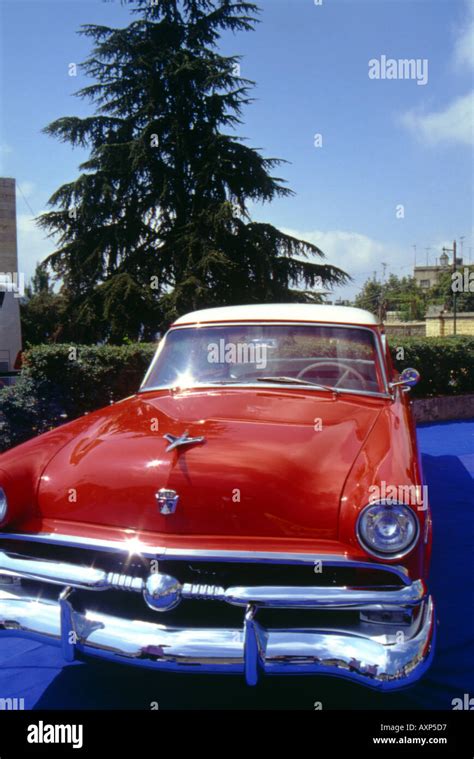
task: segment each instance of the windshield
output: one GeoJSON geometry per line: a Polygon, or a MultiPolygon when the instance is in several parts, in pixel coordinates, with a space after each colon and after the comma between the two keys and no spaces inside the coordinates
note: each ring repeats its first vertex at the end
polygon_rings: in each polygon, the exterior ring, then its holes
{"type": "Polygon", "coordinates": [[[187,388],[202,385],[219,384],[240,385],[268,383],[274,384],[321,385],[342,390],[384,393],[381,371],[376,349],[374,333],[369,329],[340,326],[284,324],[242,325],[219,325],[176,328],[169,331],[161,343],[155,360],[146,377],[141,391],[163,387],[187,388]]]}

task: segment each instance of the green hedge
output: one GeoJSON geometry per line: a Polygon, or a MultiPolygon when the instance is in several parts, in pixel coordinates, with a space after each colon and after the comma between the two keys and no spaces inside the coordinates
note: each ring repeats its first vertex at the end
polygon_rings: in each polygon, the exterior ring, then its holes
{"type": "Polygon", "coordinates": [[[421,381],[411,392],[412,397],[431,397],[443,395],[456,395],[474,393],[474,337],[461,336],[442,338],[435,337],[429,338],[405,338],[394,336],[388,339],[394,364],[399,371],[407,367],[414,367],[421,373],[421,381]],[[399,358],[401,347],[404,353],[403,358],[399,358]]]}
{"type": "Polygon", "coordinates": [[[136,392],[156,349],[156,344],[136,343],[122,346],[41,345],[33,347],[24,354],[24,364],[21,375],[15,385],[0,391],[0,450],[4,450],[70,419],[78,417],[89,411],[102,407],[136,392]]]}
{"type": "MultiPolygon", "coordinates": [[[[122,346],[94,346],[48,345],[33,347],[25,353],[23,372],[14,386],[0,390],[0,450],[4,450],[64,422],[106,405],[136,392],[155,351],[155,344],[136,343],[122,346]]],[[[397,369],[413,366],[419,370],[422,378],[418,386],[411,391],[414,397],[463,394],[474,391],[474,338],[465,337],[447,338],[403,338],[394,336],[389,341],[394,362],[397,369]]]]}

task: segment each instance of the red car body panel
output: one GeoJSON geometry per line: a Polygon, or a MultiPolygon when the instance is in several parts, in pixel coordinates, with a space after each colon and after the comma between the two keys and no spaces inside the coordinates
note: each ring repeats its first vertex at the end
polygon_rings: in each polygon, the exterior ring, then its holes
{"type": "MultiPolygon", "coordinates": [[[[273,546],[292,545],[292,550],[333,552],[335,548],[371,560],[356,540],[355,525],[359,512],[367,503],[368,487],[383,482],[417,486],[423,485],[417,454],[416,436],[406,394],[401,393],[397,401],[354,394],[336,398],[324,392],[277,388],[227,388],[193,389],[178,393],[166,390],[145,392],[70,423],[1,455],[0,465],[17,486],[13,498],[14,510],[9,529],[30,531],[50,525],[82,535],[134,534],[151,543],[203,547],[239,547],[243,550],[273,550],[273,546]],[[180,492],[180,509],[171,521],[152,507],[155,492],[163,486],[180,492]],[[185,427],[191,435],[205,435],[206,444],[166,453],[165,433],[180,434],[185,427]],[[315,423],[324,417],[324,426],[315,433],[315,423]]],[[[425,576],[429,557],[429,548],[421,542],[403,561],[412,576],[425,576]]],[[[418,510],[423,532],[425,514],[418,510]]]]}
{"type": "MultiPolygon", "coordinates": [[[[358,517],[372,499],[373,490],[393,486],[420,493],[424,484],[408,392],[388,385],[396,379],[381,329],[359,312],[360,324],[372,331],[381,363],[375,362],[377,392],[337,391],[292,384],[241,384],[149,389],[62,426],[0,455],[0,488],[7,492],[8,510],[0,532],[0,570],[18,578],[21,584],[0,593],[0,633],[25,635],[60,643],[69,662],[78,654],[169,671],[242,673],[252,686],[261,674],[319,673],[347,678],[368,686],[388,690],[407,686],[423,675],[432,660],[435,635],[434,605],[426,587],[432,540],[429,505],[403,502],[415,511],[419,528],[410,551],[394,559],[365,550],[358,536],[358,517]],[[172,616],[180,603],[203,601],[243,606],[243,628],[192,626],[172,616]],[[309,627],[267,628],[259,613],[266,607],[328,615],[309,627]],[[78,590],[90,598],[105,589],[114,595],[120,614],[99,614],[99,623],[89,624],[98,610],[73,601],[78,590]],[[155,621],[129,616],[125,597],[130,591],[142,593],[144,609],[155,621]],[[166,514],[157,506],[157,497],[162,489],[180,497],[178,509],[166,514]],[[348,612],[344,628],[332,627],[333,609],[348,612]],[[184,440],[183,446],[168,450],[171,441],[182,436],[203,440],[184,440]],[[329,574],[318,578],[313,564],[320,560],[329,574]],[[23,580],[39,582],[38,595],[22,584],[23,580]],[[59,585],[63,587],[58,606],[50,594],[59,585]],[[155,571],[148,562],[157,556],[161,567],[155,571]]],[[[189,319],[178,326],[207,323],[189,319]]]]}
{"type": "Polygon", "coordinates": [[[49,518],[66,517],[74,521],[100,522],[117,527],[135,526],[140,530],[196,535],[200,534],[318,539],[337,539],[340,496],[349,469],[381,411],[381,404],[373,401],[332,400],[325,392],[316,397],[302,391],[220,390],[192,391],[174,396],[168,392],[142,394],[95,418],[85,432],[66,444],[45,468],[38,496],[39,515],[49,518]],[[180,493],[180,507],[172,520],[150,508],[157,490],[162,487],[171,488],[180,493]],[[166,452],[165,433],[180,435],[185,427],[191,436],[205,435],[205,444],[166,452]],[[315,418],[325,418],[322,432],[314,433],[315,418]],[[71,488],[76,488],[76,500],[68,501],[71,488]],[[150,420],[157,420],[157,431],[150,430],[150,420]]]}

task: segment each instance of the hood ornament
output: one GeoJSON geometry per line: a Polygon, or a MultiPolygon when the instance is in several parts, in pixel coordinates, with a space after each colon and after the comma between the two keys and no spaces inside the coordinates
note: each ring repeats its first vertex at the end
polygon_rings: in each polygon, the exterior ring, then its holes
{"type": "Polygon", "coordinates": [[[176,510],[179,500],[179,496],[175,490],[165,488],[161,488],[155,495],[158,505],[160,514],[167,515],[174,514],[176,510]]]}
{"type": "Polygon", "coordinates": [[[167,452],[171,451],[181,446],[190,445],[201,443],[205,441],[204,436],[194,437],[188,437],[188,431],[186,431],[180,436],[175,436],[168,433],[163,436],[170,444],[167,446],[166,451],[167,452]]]}

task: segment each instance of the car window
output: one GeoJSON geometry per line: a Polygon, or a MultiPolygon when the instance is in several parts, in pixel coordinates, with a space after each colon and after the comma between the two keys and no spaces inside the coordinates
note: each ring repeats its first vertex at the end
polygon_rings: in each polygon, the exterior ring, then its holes
{"type": "Polygon", "coordinates": [[[142,389],[167,386],[190,387],[205,383],[253,384],[270,377],[287,377],[344,389],[383,392],[374,333],[369,329],[340,326],[282,324],[248,325],[217,325],[202,327],[173,328],[165,337],[160,347],[159,353],[142,389]]]}

